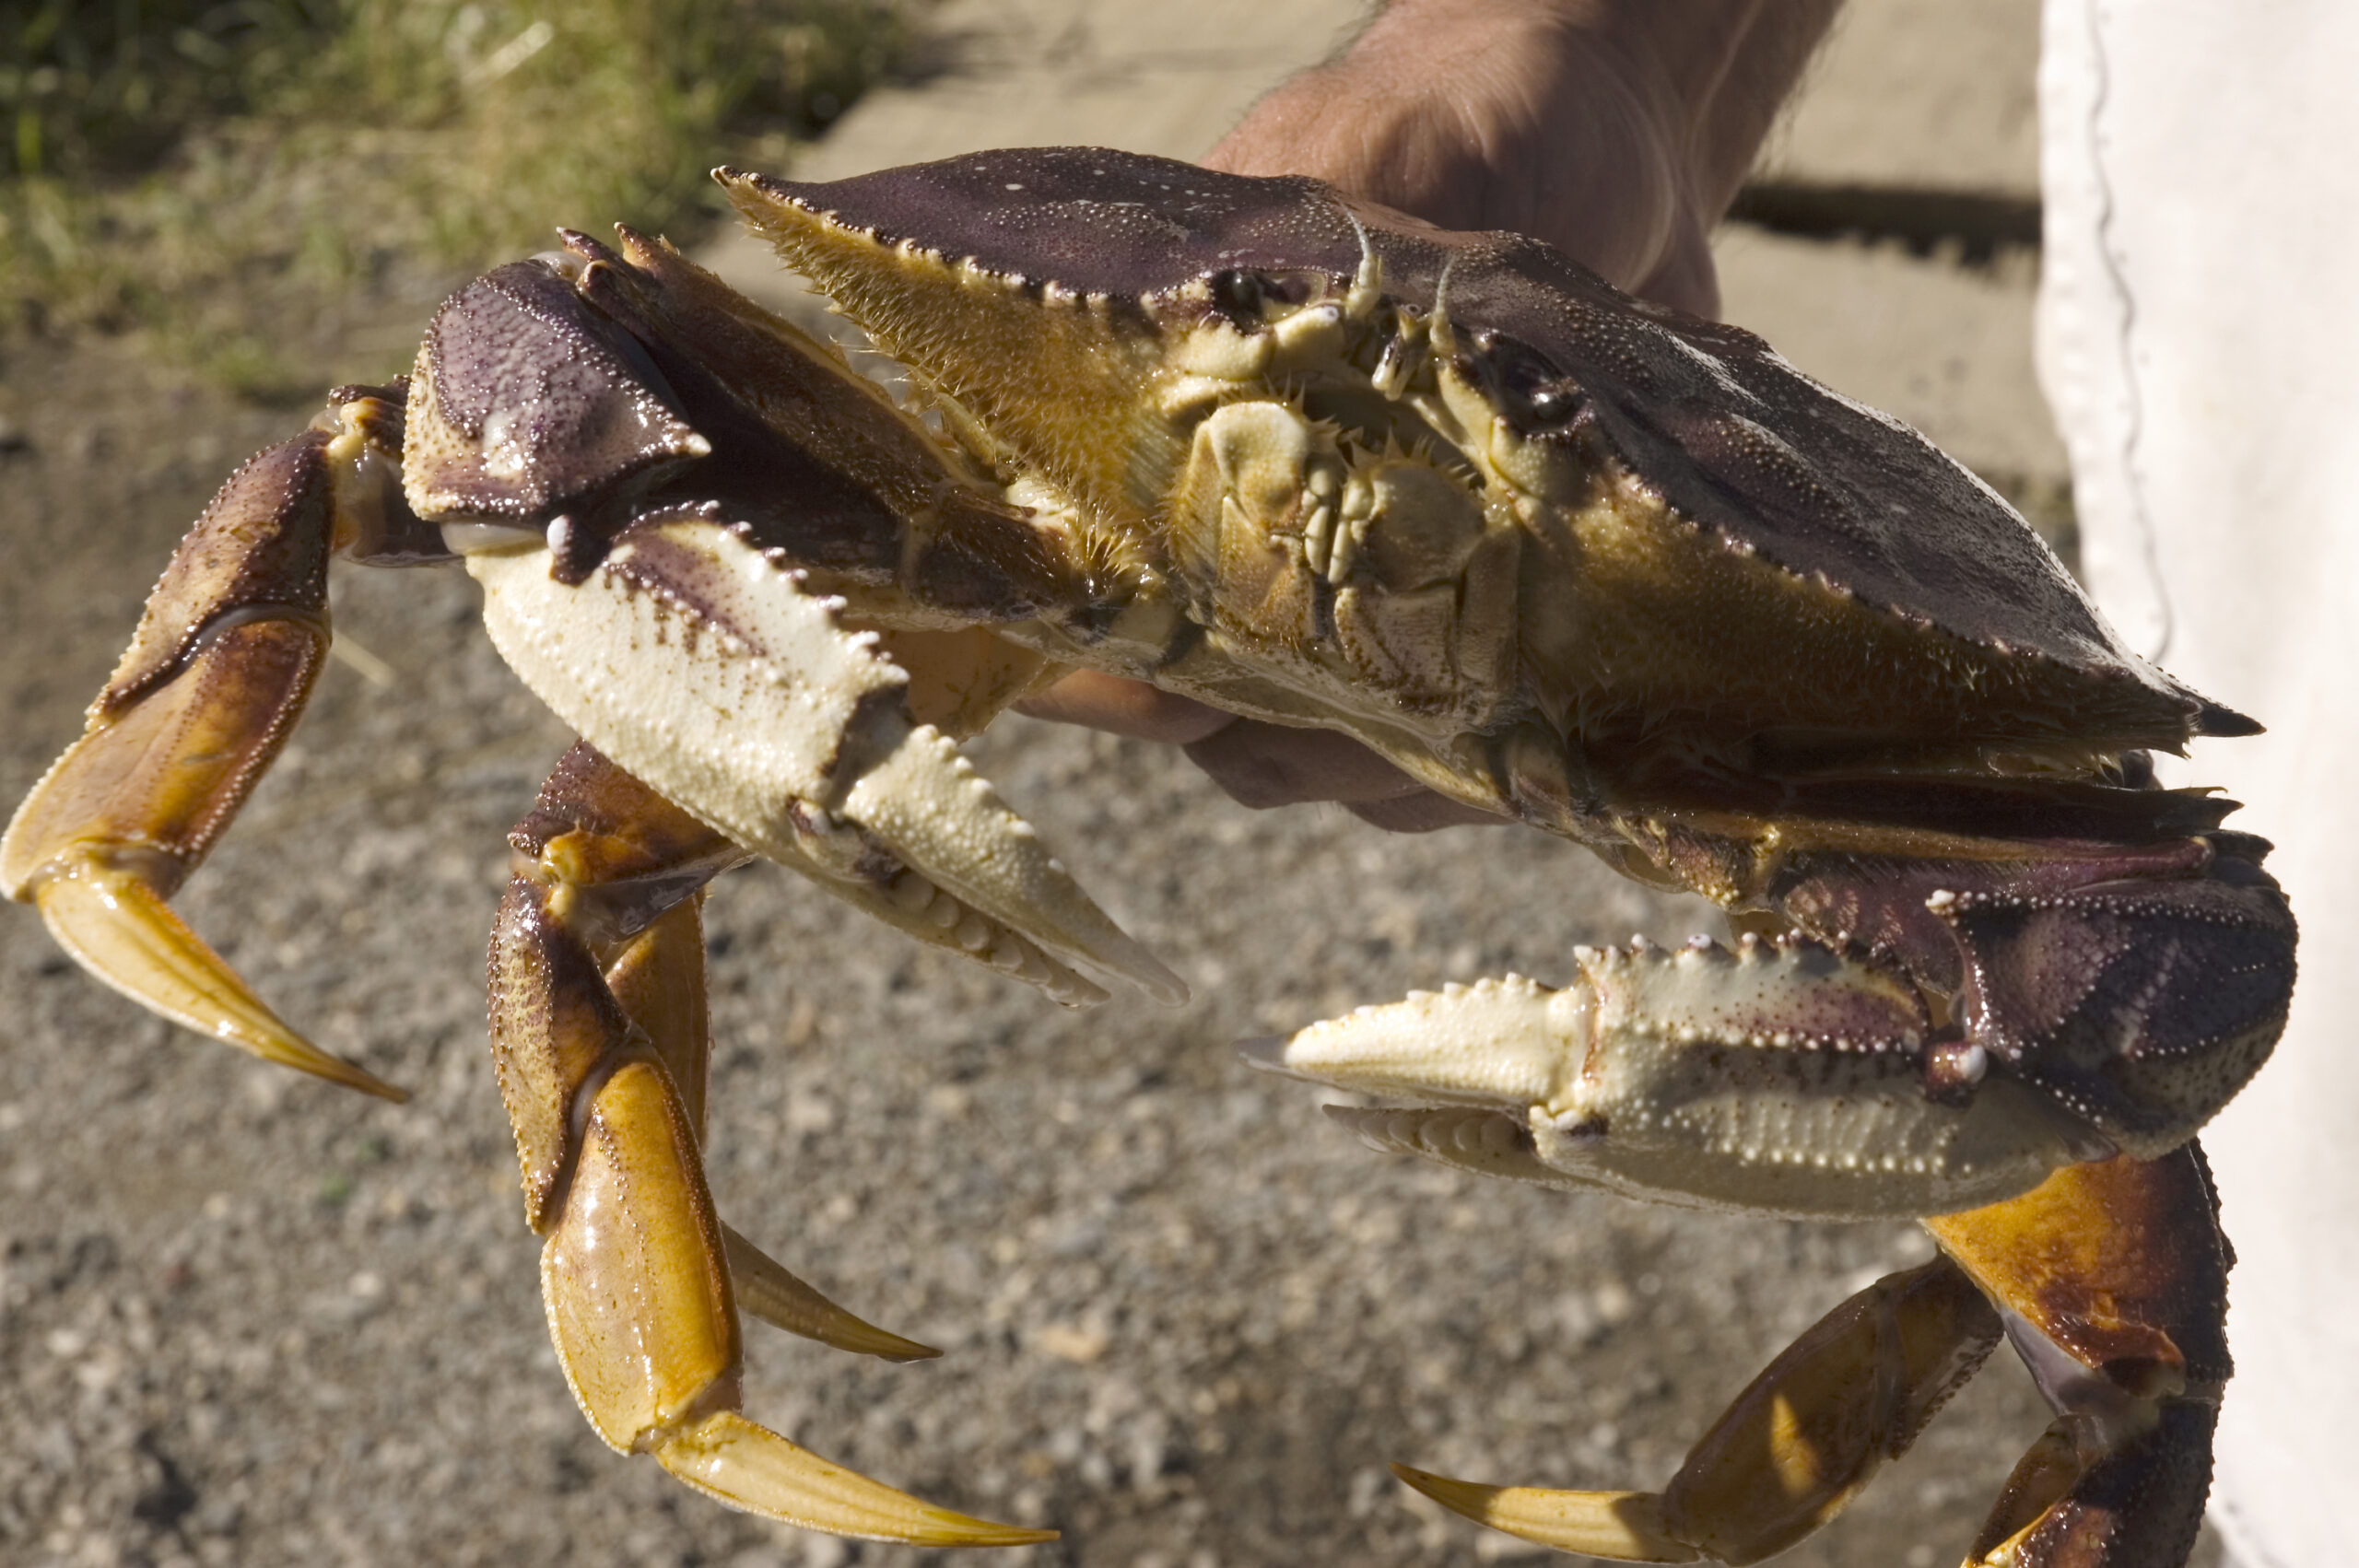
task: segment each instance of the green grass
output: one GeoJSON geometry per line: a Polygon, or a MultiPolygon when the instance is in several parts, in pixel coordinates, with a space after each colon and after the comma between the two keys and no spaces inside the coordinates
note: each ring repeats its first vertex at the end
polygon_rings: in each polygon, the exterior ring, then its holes
{"type": "Polygon", "coordinates": [[[285,379],[287,345],[329,300],[408,269],[469,267],[545,247],[555,223],[598,229],[617,219],[676,234],[694,231],[720,208],[703,170],[724,158],[775,165],[884,71],[906,38],[906,0],[0,0],[0,327],[141,329],[235,389],[267,393],[285,379]]]}

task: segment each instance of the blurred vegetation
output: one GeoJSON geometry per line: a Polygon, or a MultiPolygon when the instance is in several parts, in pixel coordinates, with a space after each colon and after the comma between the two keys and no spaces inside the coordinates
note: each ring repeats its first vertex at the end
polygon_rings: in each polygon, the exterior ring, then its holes
{"type": "Polygon", "coordinates": [[[273,391],[290,329],[336,296],[419,269],[454,270],[545,248],[557,223],[599,231],[616,220],[680,235],[721,208],[705,170],[728,159],[774,167],[884,72],[907,40],[909,0],[0,0],[0,326],[145,328],[235,388],[273,391]]]}

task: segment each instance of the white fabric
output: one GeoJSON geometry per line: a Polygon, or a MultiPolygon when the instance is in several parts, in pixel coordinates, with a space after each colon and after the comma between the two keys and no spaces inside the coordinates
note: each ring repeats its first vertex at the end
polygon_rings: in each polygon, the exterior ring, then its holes
{"type": "Polygon", "coordinates": [[[2359,824],[2344,799],[2359,777],[2359,6],[2349,0],[2047,0],[2040,88],[2047,231],[2038,345],[2041,378],[2066,437],[2092,589],[2127,638],[2201,691],[2271,726],[2257,739],[2202,743],[2172,781],[2220,784],[2248,807],[2229,824],[2265,835],[2302,930],[2302,966],[2291,1024],[2271,1063],[2204,1135],[2239,1261],[2232,1278],[2231,1345],[2237,1363],[2220,1429],[2212,1516],[2247,1568],[2327,1568],[2359,1563],[2359,824]]]}

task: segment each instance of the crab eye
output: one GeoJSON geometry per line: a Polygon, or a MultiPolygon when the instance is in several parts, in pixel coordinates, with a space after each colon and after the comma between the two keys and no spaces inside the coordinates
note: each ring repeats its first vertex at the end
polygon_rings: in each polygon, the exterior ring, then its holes
{"type": "Polygon", "coordinates": [[[1543,386],[1533,390],[1529,396],[1528,401],[1533,418],[1542,425],[1558,425],[1569,420],[1579,409],[1580,400],[1573,392],[1559,386],[1543,386]]]}
{"type": "Polygon", "coordinates": [[[1516,425],[1528,428],[1560,427],[1571,421],[1580,413],[1584,402],[1577,386],[1566,380],[1552,364],[1519,345],[1500,343],[1491,359],[1492,380],[1503,410],[1516,425]]]}
{"type": "Polygon", "coordinates": [[[1210,302],[1215,310],[1241,329],[1258,328],[1262,322],[1263,288],[1261,279],[1254,274],[1239,269],[1226,269],[1212,275],[1208,282],[1210,302]]]}

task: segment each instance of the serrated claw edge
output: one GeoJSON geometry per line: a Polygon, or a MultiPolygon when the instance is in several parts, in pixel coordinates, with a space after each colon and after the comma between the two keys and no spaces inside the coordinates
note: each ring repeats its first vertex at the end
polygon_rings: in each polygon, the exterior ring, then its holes
{"type": "Polygon", "coordinates": [[[984,914],[1019,932],[1050,954],[1129,981],[1160,1002],[1176,1005],[1188,1000],[1183,982],[1104,913],[1042,844],[1034,829],[1006,805],[947,738],[922,725],[857,780],[843,800],[842,813],[888,843],[912,869],[984,914]]]}
{"type": "Polygon", "coordinates": [[[470,556],[469,569],[486,587],[486,623],[503,656],[551,708],[627,771],[735,841],[804,873],[914,936],[964,951],[1077,1004],[1098,997],[1067,965],[1076,962],[1130,981],[1161,1001],[1183,1001],[1187,988],[1102,912],[944,734],[910,721],[900,699],[909,677],[877,649],[875,635],[842,625],[839,602],[814,592],[716,523],[670,523],[634,535],[579,586],[553,580],[538,551],[470,556]],[[893,896],[904,871],[951,895],[962,908],[898,908],[893,896]],[[990,923],[959,928],[968,912],[990,923]]]}

